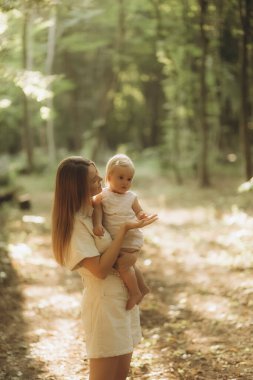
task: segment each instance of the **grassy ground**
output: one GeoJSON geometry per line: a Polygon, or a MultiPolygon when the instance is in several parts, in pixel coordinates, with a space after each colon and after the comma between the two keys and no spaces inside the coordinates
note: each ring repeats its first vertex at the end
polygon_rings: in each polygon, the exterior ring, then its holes
{"type": "MultiPolygon", "coordinates": [[[[253,271],[252,244],[252,193],[237,194],[237,189],[242,179],[222,174],[213,179],[214,186],[209,189],[200,189],[194,179],[185,181],[183,186],[176,185],[174,179],[160,172],[156,165],[144,166],[140,164],[137,168],[135,188],[146,210],[159,212],[159,222],[145,230],[145,244],[139,264],[152,290],[141,305],[141,315],[143,330],[143,342],[136,348],[129,379],[192,380],[249,380],[253,378],[251,349],[252,345],[253,271]]],[[[78,276],[55,266],[50,247],[50,211],[54,181],[53,174],[19,178],[20,187],[31,195],[32,209],[27,213],[22,212],[15,206],[5,210],[5,227],[0,250],[1,269],[0,278],[3,295],[0,300],[1,323],[0,379],[24,379],[79,380],[87,379],[88,372],[79,314],[82,284],[78,276]],[[45,219],[25,219],[25,214],[42,217],[45,219]]]]}

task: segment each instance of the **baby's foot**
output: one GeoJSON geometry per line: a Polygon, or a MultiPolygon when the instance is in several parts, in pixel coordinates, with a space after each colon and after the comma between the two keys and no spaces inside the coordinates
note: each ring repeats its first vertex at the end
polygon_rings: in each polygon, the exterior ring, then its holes
{"type": "Polygon", "coordinates": [[[135,305],[139,303],[142,297],[142,293],[141,292],[137,292],[137,293],[130,294],[129,297],[129,298],[126,305],[126,310],[131,310],[135,305]]]}
{"type": "Polygon", "coordinates": [[[141,290],[142,296],[143,298],[146,294],[150,293],[150,288],[146,285],[144,286],[143,286],[141,290]]]}
{"type": "Polygon", "coordinates": [[[141,296],[139,301],[138,302],[139,305],[141,303],[143,299],[146,294],[150,293],[150,287],[149,289],[146,285],[145,288],[141,289],[141,296]]]}

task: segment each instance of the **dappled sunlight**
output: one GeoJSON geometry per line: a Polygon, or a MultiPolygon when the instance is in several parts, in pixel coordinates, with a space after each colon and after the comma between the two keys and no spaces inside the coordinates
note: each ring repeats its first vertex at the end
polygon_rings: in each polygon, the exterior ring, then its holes
{"type": "Polygon", "coordinates": [[[49,107],[46,107],[44,106],[40,108],[40,115],[42,120],[49,120],[51,116],[51,111],[49,107]]]}
{"type": "Polygon", "coordinates": [[[3,34],[4,34],[8,27],[8,18],[7,14],[6,14],[2,12],[0,12],[0,35],[3,34]]]}
{"type": "Polygon", "coordinates": [[[69,295],[64,291],[63,287],[54,287],[52,290],[52,287],[45,284],[44,286],[30,286],[24,289],[24,295],[28,302],[29,301],[30,308],[35,308],[35,309],[45,313],[50,313],[57,314],[64,312],[67,314],[78,315],[80,314],[80,310],[81,292],[72,293],[69,295]]]}
{"type": "Polygon", "coordinates": [[[153,365],[154,361],[161,355],[159,353],[152,351],[150,352],[145,352],[140,354],[134,352],[131,364],[131,374],[130,379],[154,379],[156,378],[160,380],[168,380],[168,376],[164,377],[163,376],[164,369],[160,366],[155,366],[153,365]],[[141,369],[141,373],[140,375],[140,371],[141,369]]]}
{"type": "Polygon", "coordinates": [[[152,260],[150,259],[145,259],[143,263],[146,267],[148,267],[152,264],[152,260]]]}
{"type": "Polygon", "coordinates": [[[58,266],[54,259],[52,258],[44,257],[34,252],[30,245],[23,243],[18,243],[16,244],[9,244],[8,247],[9,254],[11,258],[15,261],[16,265],[27,265],[27,263],[34,264],[32,265],[50,268],[57,268],[58,266]]]}
{"type": "Polygon", "coordinates": [[[238,207],[234,205],[232,208],[231,213],[226,213],[223,217],[223,219],[224,223],[230,226],[230,225],[234,225],[242,227],[253,227],[253,217],[250,216],[245,212],[239,209],[238,208],[238,207]]]}
{"type": "Polygon", "coordinates": [[[7,98],[2,98],[4,99],[0,99],[0,109],[4,109],[10,107],[12,103],[12,102],[11,100],[7,98]]]}
{"type": "Polygon", "coordinates": [[[164,209],[157,211],[159,216],[159,222],[165,225],[172,226],[178,226],[178,227],[189,224],[193,225],[197,225],[208,221],[213,218],[214,214],[214,209],[211,207],[194,207],[190,208],[182,208],[164,209]]]}
{"type": "Polygon", "coordinates": [[[27,223],[44,224],[45,222],[45,217],[32,215],[25,215],[22,217],[22,221],[26,223],[27,223]]]}
{"type": "Polygon", "coordinates": [[[26,258],[32,255],[32,250],[29,245],[28,245],[24,243],[19,243],[15,244],[9,244],[8,246],[8,250],[11,258],[16,259],[20,261],[28,259],[26,258]]]}
{"type": "Polygon", "coordinates": [[[50,296],[43,300],[38,301],[38,303],[37,307],[40,309],[48,308],[63,312],[63,311],[70,312],[77,311],[78,316],[80,312],[80,297],[76,297],[77,293],[76,295],[72,293],[71,296],[69,296],[65,294],[57,294],[50,296]]]}
{"type": "Polygon", "coordinates": [[[225,346],[224,345],[222,341],[222,337],[210,335],[209,335],[207,331],[205,335],[197,328],[191,327],[185,331],[185,338],[186,336],[188,343],[189,341],[189,348],[188,348],[190,351],[195,350],[201,352],[202,354],[217,353],[220,348],[225,346]]]}
{"type": "Polygon", "coordinates": [[[231,306],[229,299],[223,297],[219,297],[211,295],[202,295],[196,294],[188,297],[187,302],[187,307],[191,310],[204,318],[213,320],[218,320],[235,321],[238,316],[233,314],[231,306]]]}
{"type": "Polygon", "coordinates": [[[145,298],[142,307],[142,315],[144,331],[144,339],[139,352],[146,352],[153,355],[151,361],[147,358],[143,362],[137,354],[135,371],[142,368],[143,378],[186,379],[215,379],[219,373],[221,379],[227,379],[228,370],[234,373],[234,378],[252,379],[248,375],[250,363],[248,348],[252,345],[251,335],[252,327],[251,310],[253,306],[252,295],[252,275],[250,271],[253,266],[252,257],[252,216],[233,207],[226,212],[210,207],[164,209],[159,213],[159,221],[145,232],[146,242],[149,248],[142,260],[143,269],[148,277],[150,287],[156,293],[145,298]],[[241,359],[237,359],[240,351],[241,359]],[[242,271],[247,268],[249,272],[242,271]]]}
{"type": "Polygon", "coordinates": [[[43,267],[48,268],[57,268],[58,266],[54,259],[52,258],[44,258],[40,256],[32,256],[29,258],[29,262],[34,265],[43,267]]]}
{"type": "MultiPolygon", "coordinates": [[[[159,215],[159,220],[144,230],[145,244],[138,262],[151,290],[141,304],[141,317],[143,329],[143,339],[134,352],[131,374],[129,380],[155,379],[164,380],[214,380],[221,372],[221,379],[230,379],[227,375],[228,370],[239,378],[250,380],[246,375],[245,363],[250,369],[250,354],[248,350],[252,345],[252,307],[253,283],[251,270],[253,266],[252,249],[252,216],[234,207],[226,211],[217,210],[214,206],[198,207],[156,210],[159,215]],[[237,358],[240,351],[240,360],[237,358]]],[[[80,314],[80,306],[82,295],[82,283],[77,275],[59,267],[54,260],[51,249],[51,242],[46,223],[48,216],[43,210],[32,215],[24,214],[12,223],[13,233],[8,247],[10,258],[22,281],[23,303],[21,313],[28,327],[26,335],[29,358],[45,368],[43,373],[37,376],[38,380],[48,377],[57,380],[85,380],[88,370],[80,314]]]]}
{"type": "Polygon", "coordinates": [[[37,102],[41,102],[47,99],[52,97],[53,95],[52,91],[48,90],[49,86],[55,78],[55,76],[44,76],[41,72],[37,71],[26,70],[18,73],[15,79],[16,85],[22,89],[27,96],[33,98],[37,100],[37,102]]]}
{"type": "Polygon", "coordinates": [[[145,233],[145,241],[161,249],[161,253],[167,257],[173,256],[178,263],[183,262],[187,263],[189,269],[197,265],[209,265],[238,268],[248,268],[253,267],[253,257],[252,253],[253,245],[252,241],[253,219],[251,216],[235,207],[232,207],[230,212],[218,215],[213,207],[198,207],[191,209],[165,209],[161,211],[158,210],[159,218],[158,222],[145,233]],[[187,251],[187,255],[183,254],[187,251]]]}
{"type": "MultiPolygon", "coordinates": [[[[77,342],[79,326],[79,323],[71,318],[67,318],[61,317],[61,318],[53,320],[49,330],[42,329],[38,329],[33,332],[37,337],[37,341],[30,345],[30,353],[31,357],[41,360],[46,363],[48,371],[54,379],[68,379],[66,372],[71,374],[71,380],[80,380],[84,374],[83,364],[82,360],[75,358],[73,354],[75,351],[75,347],[77,342]],[[55,361],[60,364],[55,365],[55,361]],[[71,370],[69,367],[71,361],[71,370]]],[[[85,351],[84,344],[79,344],[79,351],[78,356],[85,358],[85,351]]]]}
{"type": "MultiPolygon", "coordinates": [[[[236,256],[232,253],[227,251],[228,250],[208,250],[208,254],[206,260],[206,262],[212,265],[228,267],[235,268],[250,268],[253,266],[253,262],[252,251],[244,251],[240,252],[239,248],[236,256]]],[[[244,248],[242,244],[242,249],[244,248]]],[[[239,244],[237,244],[238,248],[239,244]]]]}

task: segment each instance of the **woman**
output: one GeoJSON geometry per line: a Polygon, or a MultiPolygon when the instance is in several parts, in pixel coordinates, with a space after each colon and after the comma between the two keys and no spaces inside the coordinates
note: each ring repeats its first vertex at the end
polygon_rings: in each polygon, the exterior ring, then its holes
{"type": "MultiPolygon", "coordinates": [[[[74,156],[65,159],[60,163],[57,171],[52,221],[52,241],[54,254],[58,263],[72,270],[77,270],[82,277],[84,284],[84,291],[82,305],[82,317],[85,333],[87,351],[90,367],[90,380],[125,380],[128,374],[134,345],[140,341],[141,333],[138,305],[129,311],[125,310],[128,297],[127,291],[117,272],[113,267],[118,257],[124,237],[130,229],[140,228],[153,223],[157,218],[156,214],[135,222],[126,222],[121,226],[113,241],[107,232],[101,237],[96,237],[93,232],[92,216],[92,197],[101,191],[101,178],[94,163],[81,157],[74,156]]],[[[131,253],[118,260],[127,260],[127,266],[131,258],[131,253]]]]}

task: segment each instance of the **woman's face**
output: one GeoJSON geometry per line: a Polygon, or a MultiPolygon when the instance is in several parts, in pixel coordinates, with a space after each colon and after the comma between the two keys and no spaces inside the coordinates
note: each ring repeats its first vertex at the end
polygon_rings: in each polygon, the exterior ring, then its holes
{"type": "Polygon", "coordinates": [[[96,165],[91,164],[89,167],[88,172],[89,170],[89,188],[91,196],[93,196],[101,192],[102,190],[101,184],[102,178],[100,177],[96,167],[94,166],[96,165]]]}

